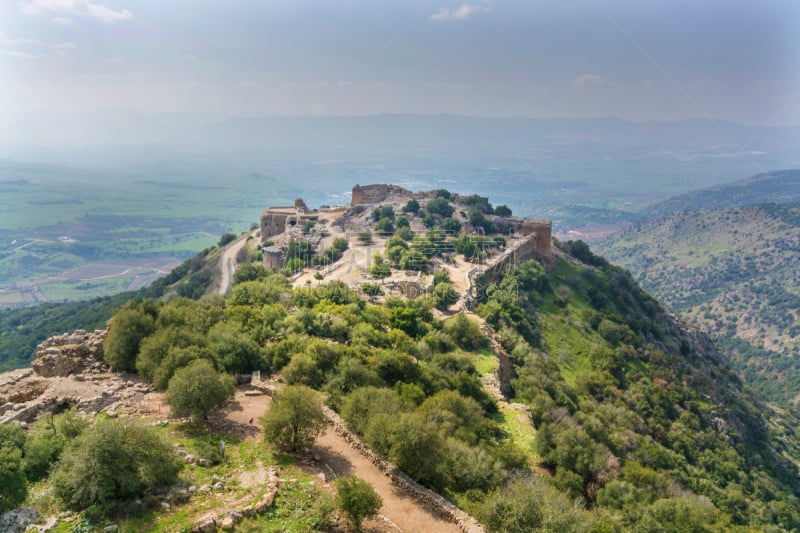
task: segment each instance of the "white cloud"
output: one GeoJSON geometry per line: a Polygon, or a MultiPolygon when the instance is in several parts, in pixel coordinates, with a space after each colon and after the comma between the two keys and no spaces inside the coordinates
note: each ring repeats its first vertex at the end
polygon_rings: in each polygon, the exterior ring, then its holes
{"type": "Polygon", "coordinates": [[[27,38],[10,38],[0,33],[0,54],[10,57],[25,58],[39,58],[49,54],[52,54],[63,57],[71,50],[75,49],[76,45],[71,42],[63,42],[59,43],[27,38]]]}
{"type": "Polygon", "coordinates": [[[71,26],[75,24],[71,18],[58,16],[59,17],[56,17],[52,18],[52,22],[57,25],[66,26],[71,26]]]}
{"type": "Polygon", "coordinates": [[[126,9],[114,10],[101,3],[90,0],[25,0],[19,3],[21,12],[30,15],[38,15],[50,13],[56,13],[63,16],[56,17],[53,21],[59,23],[69,20],[66,15],[92,18],[107,24],[112,24],[118,22],[132,20],[133,16],[132,12],[126,9]]]}
{"type": "Polygon", "coordinates": [[[439,9],[439,11],[430,15],[429,20],[438,22],[456,20],[462,20],[467,18],[476,12],[480,10],[480,8],[465,3],[454,9],[444,7],[439,9]]]}

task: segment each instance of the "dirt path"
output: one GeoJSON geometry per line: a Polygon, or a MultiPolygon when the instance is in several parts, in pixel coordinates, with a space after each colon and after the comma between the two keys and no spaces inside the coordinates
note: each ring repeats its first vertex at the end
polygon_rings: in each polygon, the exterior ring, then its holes
{"type": "Polygon", "coordinates": [[[220,258],[219,269],[219,283],[218,294],[224,295],[229,293],[231,289],[233,274],[235,270],[236,262],[236,256],[241,248],[247,243],[247,237],[253,233],[249,232],[242,235],[228,245],[220,258]]]}
{"type": "MultiPolygon", "coordinates": [[[[399,493],[389,478],[370,461],[349,445],[346,440],[330,428],[316,440],[313,453],[316,458],[319,468],[310,468],[314,473],[323,472],[331,483],[337,476],[355,475],[369,482],[383,499],[383,505],[378,518],[365,523],[365,531],[378,532],[389,532],[420,533],[424,532],[461,533],[457,525],[434,515],[409,496],[399,493]]],[[[234,402],[225,411],[226,419],[236,423],[245,430],[250,427],[249,420],[253,419],[253,431],[247,433],[246,439],[252,441],[261,440],[261,428],[257,420],[269,406],[269,395],[246,396],[241,388],[236,394],[234,402]]]]}

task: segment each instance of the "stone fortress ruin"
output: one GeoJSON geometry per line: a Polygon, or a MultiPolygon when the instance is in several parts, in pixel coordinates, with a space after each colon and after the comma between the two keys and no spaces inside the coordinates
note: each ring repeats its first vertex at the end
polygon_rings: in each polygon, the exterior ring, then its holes
{"type": "MultiPolygon", "coordinates": [[[[375,281],[368,273],[376,255],[384,253],[389,235],[381,235],[373,231],[375,222],[370,214],[376,208],[389,206],[398,216],[404,214],[409,220],[411,230],[417,235],[426,235],[430,230],[423,224],[423,216],[402,212],[403,207],[413,198],[424,209],[428,202],[436,198],[439,191],[412,192],[400,186],[391,184],[354,185],[350,203],[339,207],[311,210],[301,198],[296,199],[293,206],[270,207],[262,213],[260,223],[263,263],[266,268],[281,269],[288,259],[287,255],[292,245],[304,241],[320,255],[337,238],[346,238],[349,247],[338,261],[298,272],[292,277],[296,286],[320,282],[323,277],[327,280],[338,279],[355,288],[363,283],[375,281]],[[370,240],[359,238],[363,233],[372,233],[370,240]]],[[[547,219],[525,219],[513,216],[503,217],[489,213],[486,218],[503,225],[505,245],[490,252],[476,264],[474,260],[457,257],[452,249],[445,250],[436,258],[431,268],[447,268],[457,287],[466,295],[478,275],[489,274],[500,268],[507,268],[532,257],[544,258],[552,255],[552,222],[547,219]]],[[[432,289],[432,279],[429,272],[393,270],[389,277],[379,280],[384,290],[414,298],[432,289]]],[[[488,198],[473,195],[465,196],[450,192],[450,201],[456,207],[453,217],[461,221],[462,234],[475,235],[477,239],[483,238],[483,227],[473,227],[465,213],[469,201],[488,204],[488,198]]]]}

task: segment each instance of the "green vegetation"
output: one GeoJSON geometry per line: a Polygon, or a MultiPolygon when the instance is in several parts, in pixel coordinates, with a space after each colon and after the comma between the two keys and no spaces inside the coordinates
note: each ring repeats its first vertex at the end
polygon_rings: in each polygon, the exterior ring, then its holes
{"type": "Polygon", "coordinates": [[[768,204],[709,211],[692,211],[667,215],[632,228],[599,247],[609,259],[627,268],[641,284],[687,321],[711,334],[748,385],[766,397],[784,407],[795,405],[800,393],[800,363],[795,356],[800,348],[800,260],[800,204],[791,203],[783,205],[768,204]]]}
{"type": "Polygon", "coordinates": [[[116,420],[108,419],[99,421],[69,442],[51,478],[56,496],[69,508],[81,510],[93,505],[102,506],[119,504],[159,487],[169,486],[175,482],[181,465],[172,445],[150,428],[131,420],[116,420]]]}
{"type": "MultiPolygon", "coordinates": [[[[496,332],[514,367],[510,384],[514,402],[526,404],[531,420],[512,419],[485,389],[481,373],[498,366],[478,320],[460,313],[443,321],[436,319],[431,307],[448,305],[450,283],[444,270],[434,272],[435,294],[412,300],[389,297],[379,306],[362,297],[379,292],[366,285],[357,292],[340,281],[293,289],[284,275],[256,269],[239,279],[228,297],[206,296],[196,301],[178,296],[179,278],[162,290],[171,297],[135,301],[120,309],[111,330],[121,324],[108,355],[121,367],[133,368],[159,388],[167,387],[171,398],[207,377],[214,386],[227,380],[219,374],[258,370],[280,372],[286,384],[262,419],[267,440],[290,452],[309,448],[321,429],[323,399],[369,447],[413,477],[478,516],[490,531],[536,530],[597,531],[791,531],[800,528],[797,423],[789,412],[777,415],[745,389],[724,358],[701,336],[688,333],[622,269],[593,254],[583,242],[567,242],[560,249],[575,260],[527,261],[493,279],[483,279],[485,298],[475,311],[496,332]],[[552,476],[534,476],[533,467],[552,476]]],[[[104,444],[128,432],[122,422],[101,420],[75,437],[65,438],[57,423],[39,423],[26,434],[1,435],[9,482],[21,479],[63,487],[55,491],[68,508],[114,510],[130,494],[145,495],[172,481],[170,454],[138,452],[159,449],[159,444],[128,436],[136,451],[126,456],[122,445],[107,451],[104,444]],[[89,490],[96,481],[90,480],[75,488],[90,450],[138,467],[117,476],[125,486],[89,490]]],[[[332,506],[298,476],[264,516],[242,523],[242,530],[306,530],[324,527],[332,506]]],[[[455,253],[462,242],[437,229],[407,242],[399,236],[389,238],[383,265],[409,266],[412,259],[427,268],[435,256],[455,253]]],[[[235,446],[231,466],[272,461],[266,446],[250,448],[235,446]]],[[[497,225],[486,201],[475,196],[471,209],[497,225]]],[[[214,440],[195,435],[193,446],[211,456],[214,440]]],[[[502,246],[498,236],[482,236],[482,246],[502,246]]],[[[304,266],[311,258],[300,246],[294,255],[304,266]]],[[[156,528],[167,524],[154,517],[148,524],[156,528]]],[[[201,272],[188,263],[186,274],[201,272]]],[[[377,222],[390,217],[379,211],[377,222]]],[[[473,255],[487,251],[476,245],[473,255]]],[[[198,467],[195,476],[209,475],[198,467]]]]}
{"type": "Polygon", "coordinates": [[[273,398],[270,408],[264,415],[261,420],[264,427],[264,435],[267,440],[275,443],[284,449],[294,452],[310,448],[316,438],[323,430],[327,422],[321,407],[321,400],[319,394],[305,386],[295,385],[285,387],[273,398]]]}
{"type": "Polygon", "coordinates": [[[382,505],[382,499],[374,490],[370,484],[363,480],[354,476],[336,478],[336,485],[337,494],[336,499],[337,506],[346,516],[351,527],[358,532],[362,531],[363,520],[376,516],[382,505]]]}
{"type": "Polygon", "coordinates": [[[25,500],[28,492],[25,474],[23,469],[22,456],[21,451],[17,448],[8,445],[4,442],[0,442],[0,483],[4,489],[0,493],[0,514],[16,508],[25,500]]]}
{"type": "Polygon", "coordinates": [[[517,400],[529,405],[537,430],[536,451],[544,465],[554,471],[553,486],[569,498],[562,501],[546,492],[516,489],[518,480],[484,501],[480,512],[492,530],[507,530],[502,513],[522,513],[520,523],[544,526],[543,518],[566,513],[562,505],[578,498],[592,511],[576,525],[563,526],[578,531],[599,520],[606,528],[629,530],[678,527],[682,530],[720,529],[777,524],[788,531],[798,527],[798,486],[793,467],[784,454],[795,454],[791,446],[769,445],[767,422],[761,414],[764,407],[747,392],[714,349],[694,342],[620,269],[591,254],[583,244],[568,243],[565,247],[591,265],[579,266],[562,261],[548,274],[535,263],[524,264],[487,289],[488,301],[477,309],[499,332],[519,374],[513,385],[517,400]],[[561,508],[542,514],[540,504],[526,500],[538,492],[547,509],[561,508]],[[725,430],[718,430],[719,416],[725,417],[725,430]]]}
{"type": "Polygon", "coordinates": [[[109,329],[109,334],[103,344],[103,352],[105,360],[112,368],[119,370],[135,370],[136,362],[140,344],[144,338],[154,331],[155,324],[152,309],[148,309],[146,304],[131,304],[126,306],[114,316],[114,321],[109,329]]]}
{"type": "Polygon", "coordinates": [[[223,407],[233,398],[235,391],[235,380],[229,375],[220,376],[206,359],[196,359],[176,372],[169,381],[165,399],[172,409],[173,416],[179,417],[191,415],[197,420],[205,419],[207,414],[212,410],[223,407]]]}

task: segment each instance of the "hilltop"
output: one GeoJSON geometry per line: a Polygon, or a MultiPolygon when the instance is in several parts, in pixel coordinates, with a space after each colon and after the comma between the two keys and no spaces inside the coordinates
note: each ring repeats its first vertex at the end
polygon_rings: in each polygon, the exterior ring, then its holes
{"type": "MultiPolygon", "coordinates": [[[[309,209],[303,202],[267,209],[258,228],[208,254],[221,258],[240,245],[230,294],[213,281],[187,298],[176,295],[181,282],[176,275],[158,298],[130,302],[117,312],[102,344],[102,360],[82,370],[65,369],[64,381],[100,381],[107,365],[136,375],[130,384],[148,398],[168,397],[184,371],[203,366],[221,374],[237,374],[274,395],[290,387],[323,395],[337,431],[346,431],[377,464],[399,469],[410,483],[419,483],[478,520],[487,531],[771,530],[788,532],[800,527],[800,454],[794,417],[763,402],[742,384],[727,360],[704,334],[685,328],[623,270],[594,255],[584,243],[551,241],[547,221],[525,221],[480,196],[458,196],[443,189],[421,194],[389,186],[357,186],[349,206],[309,209]]],[[[246,395],[241,389],[231,406],[206,422],[172,418],[156,432],[177,442],[196,462],[181,462],[174,488],[145,488],[134,506],[128,497],[106,496],[90,506],[70,500],[60,488],[67,478],[57,450],[44,461],[26,503],[46,512],[70,506],[90,531],[113,520],[123,529],[180,531],[207,516],[222,520],[222,503],[242,498],[235,509],[245,511],[261,490],[278,491],[259,511],[242,513],[230,526],[243,530],[343,530],[324,504],[333,487],[309,477],[308,471],[340,475],[344,448],[323,436],[306,456],[252,440],[262,427],[250,428],[246,416],[275,407],[266,395],[246,395]],[[223,439],[232,462],[220,461],[213,448],[223,439]],[[49,486],[59,495],[45,498],[49,486]]],[[[128,383],[80,410],[95,420],[88,425],[109,431],[116,419],[165,420],[167,411],[138,413],[114,401],[128,383]]],[[[26,407],[33,397],[5,407],[3,413],[31,423],[27,434],[10,441],[5,457],[21,457],[24,473],[33,440],[52,434],[45,415],[35,422],[26,407]]],[[[229,267],[221,259],[195,270],[212,272],[229,267]]],[[[56,354],[45,345],[38,360],[56,354]]],[[[73,404],[63,394],[60,409],[73,404]]]]}
{"type": "Polygon", "coordinates": [[[797,203],[800,199],[800,169],[789,169],[764,173],[745,179],[678,195],[647,208],[641,214],[648,218],[679,211],[712,210],[770,203],[777,204],[797,203]]]}

